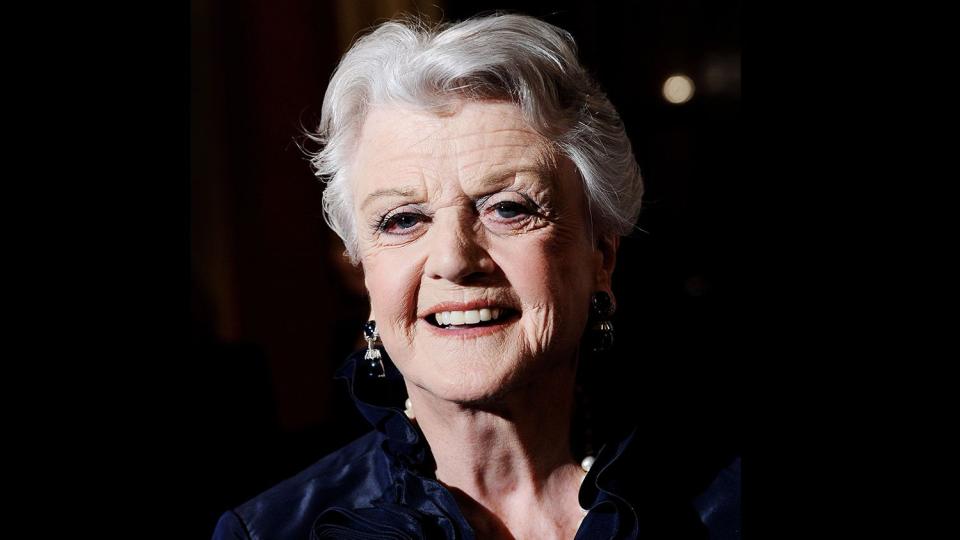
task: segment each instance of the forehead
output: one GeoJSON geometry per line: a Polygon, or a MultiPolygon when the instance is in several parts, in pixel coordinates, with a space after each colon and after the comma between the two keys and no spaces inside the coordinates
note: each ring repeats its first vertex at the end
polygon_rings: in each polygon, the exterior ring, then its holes
{"type": "Polygon", "coordinates": [[[498,169],[542,167],[550,158],[549,142],[526,123],[517,107],[509,103],[485,102],[461,102],[455,113],[443,115],[401,106],[376,106],[369,112],[361,130],[352,164],[354,182],[358,184],[358,191],[373,190],[392,183],[455,177],[461,180],[471,180],[498,169]]]}

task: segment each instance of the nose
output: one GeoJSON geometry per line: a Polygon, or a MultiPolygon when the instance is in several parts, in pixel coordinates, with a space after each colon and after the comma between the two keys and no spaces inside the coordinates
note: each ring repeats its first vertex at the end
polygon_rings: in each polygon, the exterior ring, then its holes
{"type": "Polygon", "coordinates": [[[436,219],[429,232],[429,254],[424,269],[426,276],[432,279],[441,279],[460,284],[477,280],[494,273],[496,265],[486,248],[481,243],[472,225],[472,216],[458,215],[449,215],[445,220],[436,219]]]}

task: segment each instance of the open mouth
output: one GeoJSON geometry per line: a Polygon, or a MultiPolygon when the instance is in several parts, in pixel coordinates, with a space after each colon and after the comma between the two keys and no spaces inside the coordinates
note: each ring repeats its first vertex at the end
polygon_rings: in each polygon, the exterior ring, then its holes
{"type": "Polygon", "coordinates": [[[436,327],[446,329],[467,329],[498,325],[515,318],[519,313],[515,310],[504,308],[484,308],[475,310],[457,311],[445,311],[428,315],[425,319],[428,323],[436,327]]]}

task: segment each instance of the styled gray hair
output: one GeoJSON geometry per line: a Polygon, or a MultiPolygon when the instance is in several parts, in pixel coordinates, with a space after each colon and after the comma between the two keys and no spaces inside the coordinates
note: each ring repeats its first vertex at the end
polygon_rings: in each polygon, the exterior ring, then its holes
{"type": "Polygon", "coordinates": [[[589,205],[594,234],[630,234],[641,209],[643,181],[619,114],[594,80],[579,63],[574,40],[567,31],[532,17],[512,14],[497,14],[429,27],[414,18],[389,21],[357,40],[340,62],[325,92],[319,129],[308,137],[321,145],[321,150],[308,155],[318,177],[327,182],[323,195],[324,217],[330,227],[342,238],[352,263],[358,262],[357,223],[353,214],[347,162],[370,106],[384,104],[411,105],[440,112],[457,99],[511,101],[519,107],[526,122],[554,144],[559,153],[569,158],[578,169],[589,205]]]}

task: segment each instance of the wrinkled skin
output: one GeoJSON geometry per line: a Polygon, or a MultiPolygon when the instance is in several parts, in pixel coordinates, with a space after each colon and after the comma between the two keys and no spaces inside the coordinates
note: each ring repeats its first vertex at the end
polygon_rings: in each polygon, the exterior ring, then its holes
{"type": "Polygon", "coordinates": [[[360,258],[374,315],[384,346],[408,383],[441,400],[463,404],[492,402],[552,370],[575,363],[578,344],[586,324],[591,292],[609,290],[617,243],[616,238],[595,238],[591,231],[586,200],[577,171],[568,159],[555,153],[550,143],[525,123],[516,105],[496,102],[461,102],[454,113],[442,115],[394,105],[373,107],[365,122],[348,169],[360,242],[360,258]],[[519,318],[497,331],[480,336],[444,336],[424,318],[440,302],[465,302],[483,299],[519,311],[519,318]]]}

